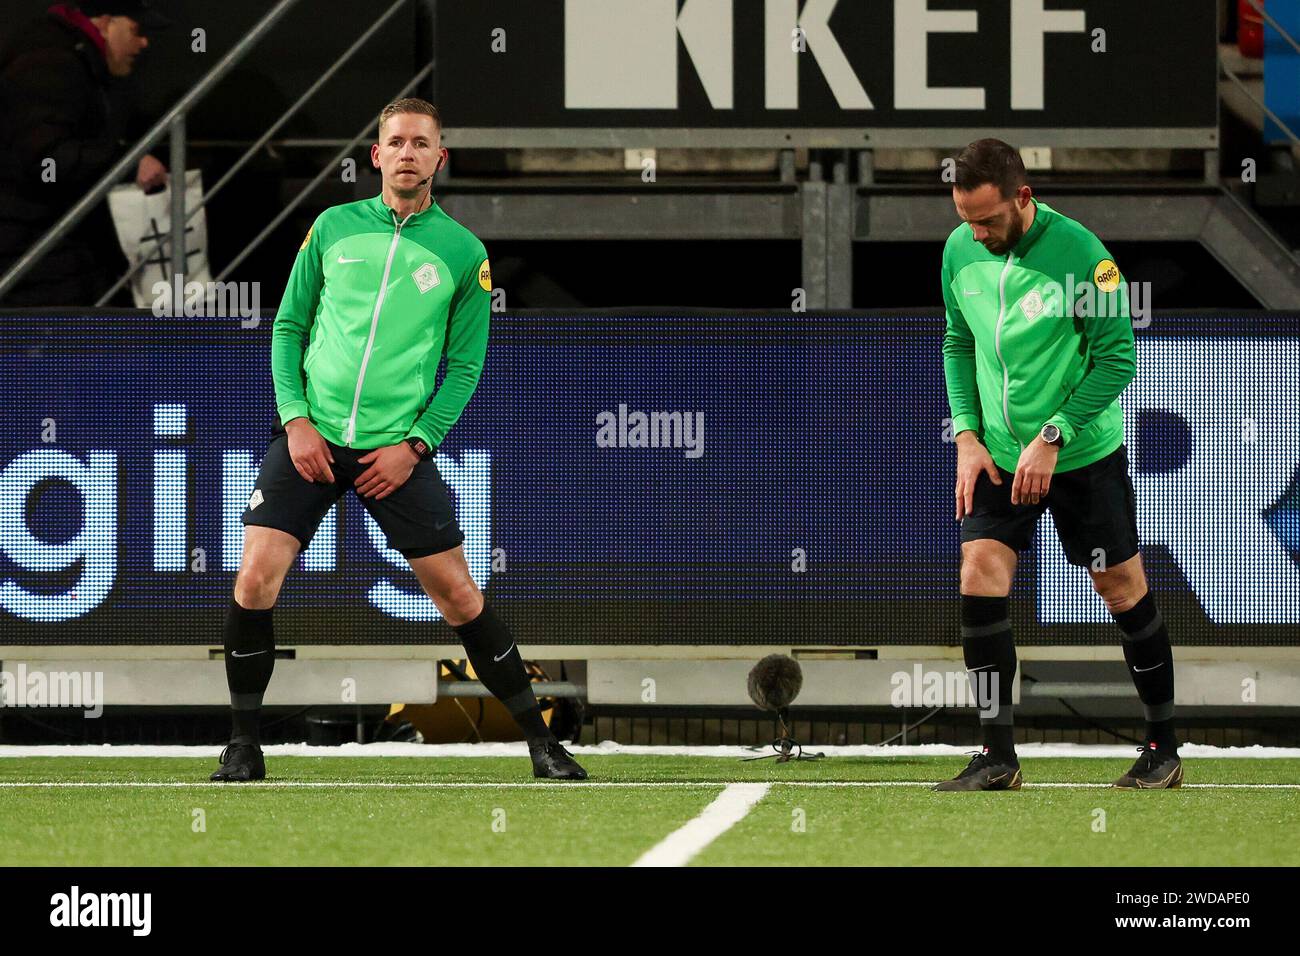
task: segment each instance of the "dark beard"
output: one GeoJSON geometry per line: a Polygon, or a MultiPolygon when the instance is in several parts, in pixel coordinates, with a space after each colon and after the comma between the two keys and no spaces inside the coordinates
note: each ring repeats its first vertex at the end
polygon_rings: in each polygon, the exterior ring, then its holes
{"type": "Polygon", "coordinates": [[[1007,239],[998,242],[995,247],[986,245],[986,249],[992,254],[1001,256],[1006,254],[1016,246],[1024,235],[1025,229],[1018,215],[1013,219],[1007,239]]]}

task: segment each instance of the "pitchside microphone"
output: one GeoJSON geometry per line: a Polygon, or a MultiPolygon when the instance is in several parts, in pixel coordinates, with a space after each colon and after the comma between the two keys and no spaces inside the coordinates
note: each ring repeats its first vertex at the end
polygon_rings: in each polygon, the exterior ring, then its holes
{"type": "MultiPolygon", "coordinates": [[[[790,736],[789,707],[802,688],[802,671],[797,661],[787,655],[773,654],[762,659],[752,668],[748,676],[748,692],[754,703],[761,709],[775,713],[777,721],[777,737],[772,743],[775,754],[763,756],[775,756],[778,762],[786,762],[792,759],[815,759],[825,756],[820,753],[804,757],[801,745],[790,736]]],[[[762,759],[756,756],[747,760],[762,759]]]]}
{"type": "Polygon", "coordinates": [[[798,662],[785,655],[773,654],[764,658],[751,669],[748,678],[748,689],[750,697],[759,708],[780,714],[788,709],[802,687],[802,673],[798,662]]]}

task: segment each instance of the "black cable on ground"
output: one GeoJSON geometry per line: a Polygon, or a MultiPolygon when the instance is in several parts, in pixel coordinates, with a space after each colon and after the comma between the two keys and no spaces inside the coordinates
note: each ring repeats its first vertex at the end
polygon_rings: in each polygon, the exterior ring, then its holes
{"type": "Polygon", "coordinates": [[[906,727],[898,733],[878,743],[870,746],[883,746],[888,745],[899,738],[904,736],[911,731],[919,727],[944,710],[944,706],[933,710],[915,723],[906,727]]]}
{"type": "MultiPolygon", "coordinates": [[[[278,725],[301,716],[313,708],[314,705],[309,705],[287,715],[265,723],[260,725],[259,730],[264,730],[278,725]]],[[[209,746],[223,746],[229,743],[229,735],[223,735],[223,737],[212,742],[209,746]]]]}
{"type": "MultiPolygon", "coordinates": [[[[1077,710],[1064,699],[1059,697],[1054,699],[1064,706],[1070,713],[1092,728],[1109,734],[1117,740],[1130,742],[1143,747],[1146,742],[1118,732],[1113,728],[1099,723],[1084,715],[1077,710]]],[[[1035,683],[1039,682],[1034,678],[1022,673],[1022,679],[1035,683]]]]}

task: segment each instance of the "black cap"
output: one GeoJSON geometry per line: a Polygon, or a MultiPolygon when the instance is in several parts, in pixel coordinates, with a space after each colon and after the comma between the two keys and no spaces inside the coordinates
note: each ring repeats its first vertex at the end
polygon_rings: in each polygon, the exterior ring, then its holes
{"type": "Polygon", "coordinates": [[[173,21],[158,11],[150,0],[79,0],[77,5],[83,13],[92,18],[103,15],[128,17],[136,21],[143,32],[163,30],[173,25],[173,21]]]}

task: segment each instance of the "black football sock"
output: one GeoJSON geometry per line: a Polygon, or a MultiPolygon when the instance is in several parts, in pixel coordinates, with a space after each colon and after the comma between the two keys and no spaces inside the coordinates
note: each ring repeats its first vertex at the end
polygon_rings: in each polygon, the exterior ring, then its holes
{"type": "Polygon", "coordinates": [[[980,708],[980,720],[985,746],[992,758],[1016,763],[1012,695],[1017,660],[1009,618],[1009,599],[1005,597],[974,596],[962,594],[961,598],[962,638],[964,657],[971,685],[980,708]]]}
{"type": "Polygon", "coordinates": [[[232,743],[259,745],[260,713],[264,694],[272,674],[275,656],[271,609],[245,609],[232,597],[225,623],[225,665],[232,706],[232,743]]]}
{"type": "Polygon", "coordinates": [[[1155,744],[1157,752],[1177,753],[1178,743],[1174,729],[1174,676],[1172,652],[1167,628],[1149,590],[1130,610],[1112,614],[1123,633],[1123,650],[1130,674],[1143,706],[1147,742],[1155,744]]]}
{"type": "Polygon", "coordinates": [[[474,620],[454,628],[461,639],[476,676],[493,695],[504,704],[530,743],[553,739],[553,735],[543,718],[520,654],[509,628],[496,614],[491,605],[485,601],[482,611],[474,620]]]}

